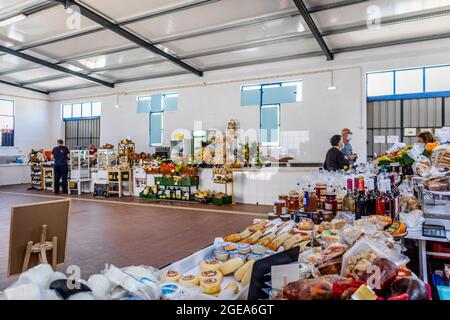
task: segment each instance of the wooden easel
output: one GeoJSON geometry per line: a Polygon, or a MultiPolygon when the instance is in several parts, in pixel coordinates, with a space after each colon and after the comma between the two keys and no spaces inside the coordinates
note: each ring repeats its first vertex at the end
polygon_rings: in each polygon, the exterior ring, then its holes
{"type": "Polygon", "coordinates": [[[47,257],[47,251],[52,251],[52,267],[54,271],[56,271],[57,261],[57,237],[52,237],[52,241],[46,241],[47,229],[47,225],[41,225],[41,238],[39,243],[34,244],[33,241],[28,241],[22,269],[22,273],[28,270],[30,258],[31,258],[31,254],[38,254],[39,263],[44,264],[48,264],[47,257]]]}

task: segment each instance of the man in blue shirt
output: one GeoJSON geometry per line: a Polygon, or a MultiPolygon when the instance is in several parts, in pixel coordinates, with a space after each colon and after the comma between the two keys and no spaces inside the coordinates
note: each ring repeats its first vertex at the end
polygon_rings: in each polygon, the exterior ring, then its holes
{"type": "Polygon", "coordinates": [[[350,142],[352,138],[352,133],[350,129],[349,128],[345,128],[342,130],[342,134],[343,146],[341,151],[343,152],[349,162],[349,165],[354,166],[356,159],[357,159],[357,155],[353,153],[352,147],[350,143],[350,142]]]}
{"type": "Polygon", "coordinates": [[[68,194],[68,161],[70,152],[69,152],[68,148],[64,146],[63,140],[59,139],[57,142],[57,147],[53,148],[52,153],[52,157],[54,161],[54,193],[59,195],[60,184],[60,180],[62,180],[61,186],[62,186],[63,193],[68,194]]]}

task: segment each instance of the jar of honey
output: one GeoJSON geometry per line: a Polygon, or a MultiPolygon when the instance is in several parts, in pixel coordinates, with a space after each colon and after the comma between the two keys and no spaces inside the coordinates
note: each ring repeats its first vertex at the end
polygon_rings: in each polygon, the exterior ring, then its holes
{"type": "Polygon", "coordinates": [[[333,219],[333,212],[331,211],[323,211],[322,214],[322,221],[325,222],[331,222],[333,219]]]}
{"type": "Polygon", "coordinates": [[[288,204],[286,210],[291,213],[299,210],[300,208],[300,194],[297,192],[290,192],[288,198],[288,204]]]}
{"type": "Polygon", "coordinates": [[[288,206],[288,196],[286,195],[280,195],[279,198],[279,200],[281,200],[285,202],[285,208],[289,207],[288,206]]]}
{"type": "Polygon", "coordinates": [[[333,193],[328,193],[326,196],[324,207],[325,210],[328,211],[332,211],[333,209],[333,202],[337,201],[336,200],[336,195],[333,193]]]}
{"type": "Polygon", "coordinates": [[[283,213],[283,208],[285,208],[285,201],[283,200],[279,200],[274,202],[274,211],[277,216],[281,216],[283,213]]]}

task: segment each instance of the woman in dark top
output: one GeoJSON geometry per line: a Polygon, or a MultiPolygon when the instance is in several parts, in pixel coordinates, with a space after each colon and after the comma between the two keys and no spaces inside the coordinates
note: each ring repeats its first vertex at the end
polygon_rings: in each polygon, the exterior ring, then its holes
{"type": "Polygon", "coordinates": [[[341,135],[334,135],[330,140],[332,147],[328,150],[324,164],[324,169],[330,171],[335,171],[344,169],[344,167],[349,165],[349,161],[341,150],[342,148],[342,139],[341,135]]]}

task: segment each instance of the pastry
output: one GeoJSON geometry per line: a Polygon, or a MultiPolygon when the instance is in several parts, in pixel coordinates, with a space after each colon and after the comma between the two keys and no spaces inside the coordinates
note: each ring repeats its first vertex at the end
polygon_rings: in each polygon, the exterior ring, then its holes
{"type": "Polygon", "coordinates": [[[168,282],[178,282],[179,278],[180,280],[180,275],[177,271],[173,270],[168,270],[170,271],[167,271],[164,277],[165,281],[168,282]]]}
{"type": "Polygon", "coordinates": [[[221,283],[215,278],[207,278],[203,280],[200,283],[202,290],[203,293],[208,294],[216,294],[220,292],[221,288],[221,283]]]}
{"type": "Polygon", "coordinates": [[[265,246],[269,245],[275,238],[276,236],[275,232],[271,232],[273,233],[270,233],[259,240],[258,240],[256,244],[258,245],[265,246]]]}
{"type": "Polygon", "coordinates": [[[194,287],[199,285],[199,279],[197,276],[191,275],[185,275],[179,279],[179,284],[187,288],[194,287]]]}
{"type": "Polygon", "coordinates": [[[345,227],[346,223],[345,220],[341,219],[337,219],[332,221],[334,231],[335,230],[341,230],[345,227]]]}
{"type": "Polygon", "coordinates": [[[248,285],[249,285],[251,278],[253,267],[255,261],[250,259],[249,264],[241,281],[241,285],[244,287],[248,285]]]}
{"type": "Polygon", "coordinates": [[[227,242],[237,242],[241,240],[240,235],[238,234],[233,234],[229,235],[223,238],[227,242]]]}
{"type": "Polygon", "coordinates": [[[286,240],[292,236],[292,235],[287,232],[285,232],[274,239],[267,247],[269,249],[275,251],[279,250],[278,249],[286,240]]]}
{"type": "Polygon", "coordinates": [[[240,234],[239,232],[239,240],[237,241],[241,241],[249,237],[254,233],[248,229],[250,228],[248,228],[244,229],[240,234]]]}
{"type": "Polygon", "coordinates": [[[283,246],[285,250],[287,250],[291,248],[296,244],[302,241],[307,240],[311,237],[310,236],[308,233],[301,232],[293,235],[285,241],[283,242],[283,246]]]}
{"type": "Polygon", "coordinates": [[[266,248],[264,246],[258,245],[253,245],[252,247],[252,251],[254,254],[258,254],[260,255],[265,253],[266,252],[266,248]]]}
{"type": "Polygon", "coordinates": [[[202,271],[215,270],[219,270],[222,263],[218,260],[217,259],[213,259],[207,261],[205,260],[201,262],[200,266],[200,270],[202,271]]]}
{"type": "Polygon", "coordinates": [[[234,272],[244,265],[244,260],[240,258],[232,258],[224,263],[220,266],[220,270],[222,273],[225,276],[234,272]]]}
{"type": "Polygon", "coordinates": [[[242,243],[245,243],[252,244],[258,241],[258,239],[262,237],[263,236],[263,232],[261,230],[257,230],[257,231],[247,238],[243,240],[242,239],[242,243]]]}
{"type": "Polygon", "coordinates": [[[314,228],[314,224],[312,220],[308,218],[301,218],[299,222],[298,224],[297,222],[297,228],[301,230],[312,230],[314,228]]]}
{"type": "Polygon", "coordinates": [[[248,261],[234,273],[234,276],[237,281],[240,282],[244,276],[248,268],[253,265],[254,261],[255,260],[250,260],[248,261]]]}

